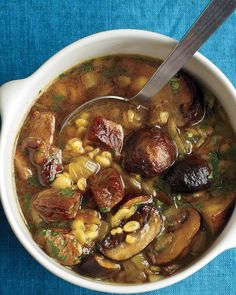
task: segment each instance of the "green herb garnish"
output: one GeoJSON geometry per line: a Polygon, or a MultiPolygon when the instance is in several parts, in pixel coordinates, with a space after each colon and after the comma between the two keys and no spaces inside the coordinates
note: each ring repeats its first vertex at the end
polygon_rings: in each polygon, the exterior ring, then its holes
{"type": "Polygon", "coordinates": [[[66,96],[60,95],[52,95],[51,98],[52,103],[51,104],[51,110],[53,111],[57,111],[60,103],[65,97],[66,96]]]}
{"type": "Polygon", "coordinates": [[[28,177],[27,181],[29,185],[34,186],[38,186],[36,187],[40,186],[40,183],[38,177],[35,175],[31,175],[33,176],[28,177]]]}
{"type": "Polygon", "coordinates": [[[86,73],[92,71],[94,69],[93,64],[92,62],[87,62],[83,64],[82,64],[79,69],[80,69],[81,72],[86,73]]]}
{"type": "Polygon", "coordinates": [[[57,259],[60,260],[64,261],[67,257],[65,256],[59,256],[60,252],[60,249],[56,246],[54,245],[52,241],[48,240],[47,239],[48,248],[49,246],[50,253],[52,257],[57,259]]]}
{"type": "Polygon", "coordinates": [[[29,193],[25,193],[22,197],[23,198],[24,206],[25,211],[28,212],[31,208],[31,201],[32,197],[29,193]]]}
{"type": "Polygon", "coordinates": [[[117,77],[123,75],[128,75],[128,73],[127,69],[120,67],[116,65],[115,67],[115,65],[109,68],[104,69],[103,74],[104,76],[109,77],[117,77]]]}
{"type": "Polygon", "coordinates": [[[158,178],[155,183],[155,187],[157,192],[163,192],[169,196],[171,193],[171,189],[167,182],[164,180],[160,178],[158,178]]]}
{"type": "Polygon", "coordinates": [[[179,82],[179,78],[175,77],[173,77],[169,82],[170,85],[174,93],[177,93],[179,89],[179,85],[180,87],[179,82]]]}
{"type": "Polygon", "coordinates": [[[213,179],[217,179],[219,177],[219,173],[218,169],[219,165],[219,160],[217,152],[214,152],[214,151],[210,153],[210,164],[212,168],[212,173],[211,175],[213,179]]]}
{"type": "Polygon", "coordinates": [[[110,212],[110,209],[106,208],[101,208],[98,210],[102,213],[106,213],[110,212]]]}
{"type": "Polygon", "coordinates": [[[61,189],[59,192],[60,195],[65,197],[69,197],[74,195],[75,193],[75,191],[71,188],[63,188],[65,189],[61,189]]]}

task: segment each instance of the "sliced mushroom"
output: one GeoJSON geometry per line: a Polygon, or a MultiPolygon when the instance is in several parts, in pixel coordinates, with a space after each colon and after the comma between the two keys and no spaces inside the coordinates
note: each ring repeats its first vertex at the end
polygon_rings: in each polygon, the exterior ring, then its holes
{"type": "Polygon", "coordinates": [[[112,260],[107,259],[101,255],[96,254],[92,256],[91,256],[80,264],[78,268],[79,272],[85,275],[86,275],[99,278],[108,278],[112,277],[117,274],[120,270],[121,269],[120,264],[110,261],[112,260]]]}
{"type": "Polygon", "coordinates": [[[154,125],[163,125],[163,117],[173,116],[174,119],[178,127],[182,127],[187,125],[191,125],[201,120],[204,115],[203,95],[201,90],[192,78],[187,74],[182,72],[176,77],[170,80],[168,84],[164,87],[154,96],[152,100],[148,102],[148,106],[150,111],[150,115],[149,124],[153,126],[154,125]]]}
{"type": "Polygon", "coordinates": [[[209,187],[211,183],[210,178],[210,170],[209,166],[206,161],[197,156],[191,155],[177,162],[170,168],[165,176],[165,179],[171,188],[172,192],[179,193],[188,193],[200,191],[209,187]]]}
{"type": "Polygon", "coordinates": [[[177,154],[177,150],[175,145],[171,139],[158,128],[142,128],[128,136],[125,142],[122,154],[122,164],[126,171],[130,173],[134,173],[139,174],[144,177],[153,177],[158,175],[165,171],[172,165],[176,158],[177,154]]]}
{"type": "Polygon", "coordinates": [[[125,260],[137,254],[143,250],[160,232],[162,228],[162,219],[159,213],[154,206],[147,204],[137,210],[135,214],[129,220],[134,220],[140,222],[140,228],[131,233],[126,233],[114,235],[110,234],[102,241],[101,248],[103,255],[113,260],[120,261],[125,260]]]}
{"type": "MultiPolygon", "coordinates": [[[[153,264],[159,265],[166,264],[170,262],[179,257],[190,244],[192,240],[197,233],[200,227],[201,223],[200,215],[195,209],[191,208],[185,208],[188,216],[185,221],[176,231],[172,232],[166,233],[159,239],[150,244],[150,245],[147,249],[147,254],[153,264]]],[[[187,252],[183,253],[187,255],[187,252]]]]}

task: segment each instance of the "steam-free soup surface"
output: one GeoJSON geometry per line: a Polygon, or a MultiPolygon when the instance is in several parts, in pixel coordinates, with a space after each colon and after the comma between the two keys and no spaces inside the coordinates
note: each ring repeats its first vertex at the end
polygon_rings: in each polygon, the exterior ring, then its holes
{"type": "Polygon", "coordinates": [[[78,65],[62,74],[41,93],[29,113],[20,131],[14,158],[16,187],[21,208],[27,225],[34,239],[45,252],[59,263],[71,268],[80,275],[120,283],[137,283],[157,281],[178,271],[198,258],[217,237],[224,227],[234,206],[236,187],[236,144],[235,137],[225,113],[213,93],[201,85],[185,72],[180,72],[154,97],[142,108],[122,102],[116,101],[90,107],[83,111],[67,125],[63,133],[59,134],[62,123],[68,114],[83,103],[95,97],[107,95],[116,95],[130,98],[141,89],[160,64],[158,60],[140,56],[116,55],[94,59],[78,65]]]}

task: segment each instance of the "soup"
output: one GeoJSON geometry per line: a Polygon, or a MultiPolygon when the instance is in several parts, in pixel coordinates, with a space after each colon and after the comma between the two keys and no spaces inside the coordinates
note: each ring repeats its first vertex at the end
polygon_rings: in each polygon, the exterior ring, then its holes
{"type": "Polygon", "coordinates": [[[185,72],[180,72],[154,97],[141,107],[120,101],[111,101],[84,109],[60,132],[61,126],[67,115],[80,105],[96,96],[115,95],[130,98],[139,91],[159,66],[160,61],[146,57],[131,55],[115,55],[95,59],[82,63],[63,73],[41,93],[31,109],[21,129],[14,157],[16,189],[19,201],[26,223],[36,243],[51,257],[63,265],[72,269],[80,275],[120,283],[139,283],[156,281],[174,274],[197,259],[211,244],[217,237],[225,226],[234,206],[236,191],[236,143],[235,136],[224,111],[214,95],[185,72]]]}

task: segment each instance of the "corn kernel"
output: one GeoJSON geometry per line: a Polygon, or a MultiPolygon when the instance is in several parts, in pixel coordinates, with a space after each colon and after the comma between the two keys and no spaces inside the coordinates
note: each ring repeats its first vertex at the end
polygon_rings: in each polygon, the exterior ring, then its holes
{"type": "Polygon", "coordinates": [[[117,228],[112,229],[110,233],[111,233],[111,235],[121,234],[123,231],[121,227],[117,227],[117,228]]]}
{"type": "Polygon", "coordinates": [[[80,178],[77,182],[77,186],[80,191],[85,191],[87,186],[87,182],[86,179],[82,177],[83,178],[80,178]]]}
{"type": "Polygon", "coordinates": [[[95,159],[101,166],[102,167],[110,167],[111,163],[111,162],[108,158],[98,155],[97,155],[95,159]]]}
{"type": "Polygon", "coordinates": [[[136,91],[142,90],[140,89],[145,85],[148,80],[148,78],[144,76],[140,76],[136,78],[132,81],[131,86],[131,88],[136,91]]]}
{"type": "Polygon", "coordinates": [[[97,148],[88,153],[88,156],[92,159],[97,155],[99,155],[97,154],[101,151],[99,150],[101,149],[97,148]]]}
{"type": "Polygon", "coordinates": [[[71,226],[72,229],[75,230],[80,229],[78,228],[85,229],[84,223],[81,219],[77,219],[77,217],[73,222],[71,226]]]}
{"type": "Polygon", "coordinates": [[[98,231],[86,231],[85,235],[86,237],[86,239],[91,240],[93,240],[97,238],[98,236],[98,231]]]}
{"type": "Polygon", "coordinates": [[[135,213],[136,209],[135,205],[130,208],[122,208],[117,211],[115,215],[111,217],[111,226],[113,227],[117,227],[123,219],[127,219],[135,213]]]}
{"type": "Polygon", "coordinates": [[[162,271],[161,270],[159,266],[152,265],[149,267],[151,271],[158,272],[162,271]]]}
{"type": "Polygon", "coordinates": [[[132,123],[134,120],[134,111],[130,110],[128,110],[127,115],[128,122],[132,123]]]}
{"type": "Polygon", "coordinates": [[[84,245],[86,242],[86,237],[84,232],[83,229],[77,228],[79,229],[74,230],[73,233],[78,241],[79,241],[80,244],[84,245]]]}
{"type": "Polygon", "coordinates": [[[86,113],[82,113],[80,116],[81,119],[83,119],[87,120],[90,116],[90,114],[85,112],[86,113]]]}
{"type": "Polygon", "coordinates": [[[128,86],[131,82],[131,78],[127,76],[118,76],[118,79],[117,77],[119,84],[120,87],[124,87],[128,86]]]}
{"type": "Polygon", "coordinates": [[[79,126],[76,133],[78,137],[79,135],[79,137],[83,135],[86,131],[86,128],[82,126],[80,128],[79,126]]]}
{"type": "Polygon", "coordinates": [[[51,185],[53,188],[58,190],[66,188],[71,187],[72,183],[72,181],[67,175],[69,174],[65,172],[62,174],[58,174],[56,177],[56,178],[51,185]]]}
{"type": "Polygon", "coordinates": [[[132,244],[136,242],[138,240],[136,238],[128,234],[126,237],[126,240],[125,240],[127,243],[132,244]]]}
{"type": "Polygon", "coordinates": [[[86,127],[88,125],[88,121],[87,120],[82,118],[79,118],[75,120],[75,123],[77,127],[86,127]]]}
{"type": "Polygon", "coordinates": [[[86,226],[87,230],[91,231],[95,231],[94,232],[98,230],[98,225],[96,224],[90,224],[86,226]]]}
{"type": "Polygon", "coordinates": [[[131,221],[127,222],[123,227],[123,230],[126,232],[131,232],[135,231],[140,228],[140,223],[136,221],[131,221]]]}
{"type": "Polygon", "coordinates": [[[160,115],[160,124],[166,124],[168,120],[169,116],[169,113],[167,112],[160,112],[159,117],[160,115]]]}
{"type": "Polygon", "coordinates": [[[92,146],[88,145],[87,144],[84,148],[84,149],[86,152],[90,152],[94,150],[94,148],[92,146]]]}
{"type": "Polygon", "coordinates": [[[101,156],[108,158],[110,160],[112,160],[112,154],[110,152],[106,151],[105,151],[101,153],[101,156]]]}
{"type": "Polygon", "coordinates": [[[85,73],[82,77],[81,76],[82,82],[84,85],[86,89],[92,88],[93,87],[97,85],[98,81],[98,74],[93,72],[87,72],[89,73],[85,73]]]}

